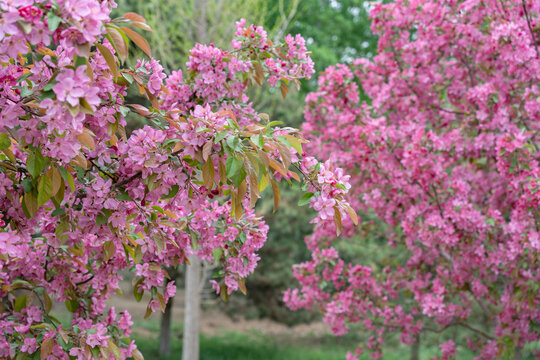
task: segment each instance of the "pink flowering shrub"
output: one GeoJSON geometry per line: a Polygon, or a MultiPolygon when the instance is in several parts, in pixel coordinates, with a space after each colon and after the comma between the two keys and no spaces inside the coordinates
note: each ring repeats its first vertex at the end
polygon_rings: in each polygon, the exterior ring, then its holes
{"type": "Polygon", "coordinates": [[[1,1],[0,6],[0,277],[0,358],[31,357],[44,359],[143,358],[129,337],[132,320],[127,312],[106,311],[106,300],[119,291],[120,271],[131,270],[134,274],[134,296],[139,302],[145,292],[151,294],[146,315],[163,308],[176,291],[173,282],[165,287],[166,267],[183,263],[191,253],[222,268],[212,284],[225,300],[233,290],[245,291],[245,279],[255,268],[269,228],[252,210],[262,190],[271,185],[277,208],[280,197],[277,181],[281,179],[303,181],[322,220],[333,216],[339,229],[344,213],[357,218],[344,197],[349,186],[341,170],[304,156],[302,145],[308,142],[293,128],[280,128],[252,107],[246,92],[249,87],[266,81],[273,86],[279,83],[285,96],[289,85],[313,74],[313,66],[301,37],[288,37],[280,44],[271,43],[262,28],[239,23],[233,52],[198,43],[190,54],[185,73],[179,70],[167,76],[156,59],[139,60],[133,68],[124,68],[130,42],[150,55],[152,50],[135,28],[149,30],[144,18],[132,12],[113,20],[108,17],[115,1],[83,0],[36,1],[20,0],[1,1]],[[63,303],[73,314],[70,326],[61,325],[52,312],[52,299],[63,303]],[[149,124],[128,136],[125,131],[126,117],[132,111],[145,118],[149,124]],[[151,107],[123,102],[130,85],[147,97],[151,107]]]}
{"type": "MultiPolygon", "coordinates": [[[[481,360],[513,356],[515,350],[540,339],[540,279],[539,264],[540,254],[539,195],[540,155],[538,151],[540,120],[540,2],[529,0],[495,1],[412,1],[399,0],[390,4],[377,4],[372,11],[373,29],[380,37],[378,54],[372,60],[358,59],[351,64],[329,67],[319,79],[319,90],[307,96],[305,132],[316,139],[306,147],[312,155],[326,156],[352,176],[350,202],[367,219],[374,214],[381,226],[373,232],[386,240],[396,256],[381,263],[358,263],[342,260],[335,248],[337,240],[326,212],[333,202],[322,197],[312,202],[321,219],[307,244],[314,254],[312,260],[297,266],[294,271],[300,287],[285,293],[285,300],[291,308],[320,310],[336,335],[346,334],[351,324],[359,323],[372,334],[369,340],[347,358],[354,359],[366,348],[373,358],[380,358],[386,337],[397,332],[402,343],[411,344],[424,332],[439,332],[441,359],[455,358],[457,346],[468,346],[481,360]],[[445,337],[446,331],[456,327],[468,341],[458,344],[445,337]],[[360,86],[371,99],[370,104],[360,102],[360,86]],[[478,319],[484,319],[486,327],[478,327],[478,319]]],[[[344,221],[343,235],[351,237],[360,231],[344,221]]]]}

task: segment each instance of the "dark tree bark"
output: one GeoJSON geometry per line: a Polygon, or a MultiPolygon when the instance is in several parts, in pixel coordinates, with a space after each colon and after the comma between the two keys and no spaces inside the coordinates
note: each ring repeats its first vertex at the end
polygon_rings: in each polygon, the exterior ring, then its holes
{"type": "Polygon", "coordinates": [[[174,298],[170,298],[166,305],[165,310],[161,318],[160,337],[159,352],[160,356],[169,356],[171,352],[171,321],[173,308],[174,298]]]}
{"type": "MultiPolygon", "coordinates": [[[[174,297],[167,302],[165,310],[162,314],[161,319],[159,352],[160,356],[169,356],[171,352],[171,342],[172,334],[171,330],[172,322],[172,314],[174,303],[174,297]]],[[[180,274],[177,268],[167,268],[166,270],[170,278],[171,279],[166,279],[165,287],[170,282],[177,280],[180,274]]]]}
{"type": "Polygon", "coordinates": [[[415,342],[411,345],[410,360],[419,360],[420,342],[420,338],[418,337],[415,342]]]}

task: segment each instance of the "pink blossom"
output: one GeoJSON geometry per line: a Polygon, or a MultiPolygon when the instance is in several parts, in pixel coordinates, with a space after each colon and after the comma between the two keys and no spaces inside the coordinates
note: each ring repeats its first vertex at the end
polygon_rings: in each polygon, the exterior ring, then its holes
{"type": "Polygon", "coordinates": [[[442,353],[442,358],[446,360],[447,359],[452,358],[456,355],[455,342],[451,340],[446,341],[448,342],[443,343],[440,345],[442,353]]]}
{"type": "Polygon", "coordinates": [[[87,335],[86,342],[90,347],[101,346],[107,346],[107,339],[110,338],[110,335],[106,335],[107,331],[106,327],[102,324],[100,323],[93,327],[92,329],[88,330],[87,335]]]}

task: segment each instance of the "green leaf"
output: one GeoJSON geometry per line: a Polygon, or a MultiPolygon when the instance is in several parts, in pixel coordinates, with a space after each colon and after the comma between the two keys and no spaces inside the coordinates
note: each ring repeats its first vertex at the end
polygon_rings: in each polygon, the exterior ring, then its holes
{"type": "MultiPolygon", "coordinates": [[[[30,72],[27,73],[17,78],[16,82],[19,83],[21,83],[27,79],[32,75],[34,75],[30,72]]],[[[15,88],[14,86],[13,88],[15,88]]]]}
{"type": "Polygon", "coordinates": [[[273,127],[278,125],[282,125],[284,123],[281,121],[274,121],[270,122],[267,126],[268,127],[273,127]]]}
{"type": "Polygon", "coordinates": [[[237,171],[235,175],[234,175],[230,178],[235,187],[237,187],[238,188],[242,182],[246,179],[247,174],[245,168],[240,163],[239,171],[237,171]]]}
{"type": "Polygon", "coordinates": [[[238,239],[242,245],[243,244],[246,242],[247,238],[246,239],[246,234],[245,232],[242,232],[238,235],[238,239]]]}
{"type": "Polygon", "coordinates": [[[15,312],[19,312],[23,309],[26,308],[27,300],[27,296],[25,295],[21,295],[15,300],[14,304],[14,308],[15,312]]]}
{"type": "Polygon", "coordinates": [[[225,130],[220,132],[216,135],[214,142],[216,143],[222,140],[226,135],[230,133],[229,131],[225,130]]]}
{"type": "Polygon", "coordinates": [[[52,181],[50,177],[45,174],[40,178],[40,179],[38,187],[38,207],[42,206],[44,204],[52,197],[53,187],[52,181]]]}
{"type": "Polygon", "coordinates": [[[312,192],[306,192],[301,198],[298,203],[298,206],[302,206],[306,205],[310,203],[310,199],[314,196],[314,193],[312,192]]]}
{"type": "Polygon", "coordinates": [[[75,190],[75,185],[73,176],[62,167],[60,167],[56,168],[58,169],[62,177],[69,185],[71,192],[74,192],[75,190]]]}
{"type": "Polygon", "coordinates": [[[514,173],[515,168],[517,163],[517,157],[515,156],[513,156],[511,162],[509,170],[510,173],[514,173]]]}
{"type": "MultiPolygon", "coordinates": [[[[120,106],[119,109],[121,114],[125,117],[130,113],[130,109],[128,107],[124,106],[120,106]]],[[[124,78],[127,75],[129,74],[124,74],[124,78]]]]}
{"type": "Polygon", "coordinates": [[[177,185],[172,185],[169,192],[166,195],[162,196],[162,199],[169,199],[173,197],[177,194],[179,190],[179,186],[177,185]]]}
{"type": "Polygon", "coordinates": [[[65,302],[65,305],[68,310],[69,311],[73,313],[77,311],[79,307],[79,303],[75,300],[71,299],[67,299],[65,302]]]}
{"type": "Polygon", "coordinates": [[[256,135],[251,136],[251,141],[261,149],[262,149],[264,145],[262,136],[260,134],[256,134],[256,135]]]}
{"type": "Polygon", "coordinates": [[[239,126],[230,118],[228,118],[227,121],[230,127],[232,128],[239,129],[239,126]]]}
{"type": "Polygon", "coordinates": [[[116,199],[123,201],[133,201],[134,199],[130,196],[129,196],[127,192],[122,192],[116,196],[116,199]]]}
{"type": "Polygon", "coordinates": [[[130,74],[126,73],[122,73],[122,75],[126,80],[129,84],[132,84],[134,80],[132,76],[130,74]]]}
{"type": "Polygon", "coordinates": [[[138,280],[133,288],[133,293],[135,298],[137,302],[140,302],[143,296],[145,290],[139,289],[139,284],[140,286],[143,282],[143,280],[142,278],[138,280]]]}
{"type": "Polygon", "coordinates": [[[222,248],[215,248],[212,252],[214,258],[214,262],[217,264],[219,261],[223,253],[223,252],[222,248]]]}
{"type": "Polygon", "coordinates": [[[152,208],[162,214],[165,214],[163,208],[157,205],[153,205],[155,206],[152,206],[152,208]]]}
{"type": "Polygon", "coordinates": [[[21,184],[25,192],[27,193],[31,192],[33,188],[32,181],[31,177],[27,177],[22,180],[21,184]]]}
{"type": "Polygon", "coordinates": [[[104,58],[111,72],[115,78],[118,77],[119,72],[117,64],[113,54],[112,53],[108,48],[103,45],[98,43],[96,46],[104,58]]]}
{"type": "Polygon", "coordinates": [[[74,65],[76,68],[80,66],[86,65],[86,58],[84,57],[79,56],[75,54],[75,58],[74,65]]]}
{"type": "Polygon", "coordinates": [[[97,359],[101,358],[105,358],[104,357],[100,352],[101,347],[97,345],[93,347],[90,347],[90,350],[92,354],[93,358],[97,359]]]}
{"type": "Polygon", "coordinates": [[[228,178],[232,178],[236,173],[240,167],[240,162],[235,156],[231,156],[227,159],[226,164],[226,170],[227,176],[228,178]]]}
{"type": "Polygon", "coordinates": [[[55,83],[50,82],[43,87],[43,91],[46,92],[52,90],[52,89],[55,85],[55,83]]]}
{"type": "Polygon", "coordinates": [[[220,289],[220,295],[221,299],[225,302],[227,302],[229,298],[227,287],[225,283],[222,283],[220,289]]]}
{"type": "Polygon", "coordinates": [[[135,258],[135,253],[133,249],[130,245],[124,243],[123,245],[125,252],[127,260],[128,259],[129,259],[131,255],[132,260],[133,259],[135,258]]]}
{"type": "Polygon", "coordinates": [[[198,245],[198,239],[196,234],[192,232],[190,232],[191,241],[192,245],[192,249],[195,250],[197,249],[198,245]]]}
{"type": "Polygon", "coordinates": [[[20,97],[23,98],[30,96],[33,92],[33,90],[32,90],[27,87],[23,87],[21,88],[20,97]]]}
{"type": "Polygon", "coordinates": [[[8,148],[11,144],[11,142],[8,135],[4,133],[1,133],[0,136],[0,150],[3,150],[8,148]]]}
{"type": "Polygon", "coordinates": [[[62,19],[52,12],[50,12],[47,14],[47,18],[48,26],[50,31],[53,32],[58,28],[61,21],[61,20],[62,19]]]}
{"type": "Polygon", "coordinates": [[[120,350],[116,344],[111,340],[108,340],[108,348],[113,355],[114,355],[116,359],[121,359],[122,355],[122,354],[120,350]]]}
{"type": "Polygon", "coordinates": [[[45,166],[45,159],[37,149],[36,152],[31,153],[28,158],[27,161],[27,169],[34,179],[38,178],[45,166]]]}
{"type": "Polygon", "coordinates": [[[291,146],[292,148],[292,146],[288,139],[283,136],[275,136],[275,138],[285,145],[290,148],[291,146]]]}
{"type": "Polygon", "coordinates": [[[110,216],[110,212],[105,210],[103,211],[106,213],[101,213],[97,215],[96,220],[96,224],[99,225],[103,225],[107,223],[110,216]]]}
{"type": "Polygon", "coordinates": [[[154,242],[156,246],[157,252],[159,254],[162,252],[165,244],[165,240],[161,234],[162,233],[159,233],[153,237],[154,242]]]}
{"type": "Polygon", "coordinates": [[[68,222],[66,221],[61,221],[57,226],[55,230],[55,235],[58,237],[63,239],[67,238],[67,235],[62,235],[64,234],[70,230],[70,226],[68,222]]]}
{"type": "Polygon", "coordinates": [[[235,151],[241,151],[242,149],[242,145],[240,139],[236,136],[231,136],[226,139],[226,142],[229,147],[235,151]]]}
{"type": "Polygon", "coordinates": [[[61,208],[57,209],[56,209],[50,214],[53,216],[57,216],[62,215],[66,213],[65,209],[61,208]]]}

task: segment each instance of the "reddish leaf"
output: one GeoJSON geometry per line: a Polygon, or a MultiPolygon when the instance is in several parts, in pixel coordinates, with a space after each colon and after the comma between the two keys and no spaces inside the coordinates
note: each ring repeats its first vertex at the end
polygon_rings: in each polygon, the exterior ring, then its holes
{"type": "Polygon", "coordinates": [[[124,14],[123,17],[130,20],[143,23],[146,23],[146,19],[142,16],[136,13],[132,12],[128,12],[124,14]]]}
{"type": "Polygon", "coordinates": [[[111,39],[118,55],[123,64],[127,58],[128,54],[128,47],[124,38],[121,34],[117,28],[111,27],[107,27],[107,32],[111,39]]]}
{"type": "Polygon", "coordinates": [[[341,214],[337,206],[334,206],[334,221],[336,228],[337,235],[338,237],[341,233],[342,229],[342,225],[341,214]]]}
{"type": "Polygon", "coordinates": [[[147,41],[143,36],[132,30],[126,27],[121,27],[121,28],[132,41],[142,50],[149,56],[152,56],[150,47],[147,41]]]}
{"type": "Polygon", "coordinates": [[[44,340],[43,341],[40,350],[40,360],[48,359],[46,358],[49,356],[53,349],[54,345],[54,341],[52,338],[48,338],[44,340]]]}
{"type": "Polygon", "coordinates": [[[128,104],[128,106],[130,106],[134,108],[142,117],[143,115],[143,117],[148,115],[152,113],[145,107],[141,105],[137,104],[128,104]]]}
{"type": "Polygon", "coordinates": [[[213,143],[212,139],[211,141],[210,139],[203,147],[202,152],[202,156],[205,161],[207,160],[212,149],[213,143]]]}
{"type": "Polygon", "coordinates": [[[272,187],[274,198],[274,208],[273,212],[275,212],[277,209],[279,205],[280,201],[280,192],[278,184],[272,179],[270,179],[270,182],[272,187]]]}
{"type": "Polygon", "coordinates": [[[202,169],[203,175],[204,184],[207,189],[210,190],[212,189],[214,182],[215,171],[213,163],[212,158],[208,158],[208,159],[204,164],[202,169]]]}

